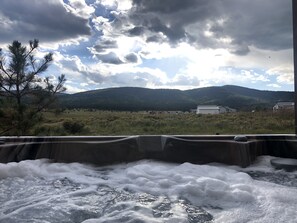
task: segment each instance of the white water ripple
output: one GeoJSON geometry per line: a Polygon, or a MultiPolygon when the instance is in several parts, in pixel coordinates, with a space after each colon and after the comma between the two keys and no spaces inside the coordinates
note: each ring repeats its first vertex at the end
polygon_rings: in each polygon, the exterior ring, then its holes
{"type": "Polygon", "coordinates": [[[0,164],[0,223],[30,222],[82,222],[86,223],[103,222],[219,222],[294,222],[297,208],[297,172],[276,171],[270,166],[269,161],[272,157],[260,157],[254,165],[248,168],[231,167],[220,165],[196,165],[188,163],[180,164],[175,164],[146,160],[132,163],[102,167],[97,167],[76,163],[67,164],[59,163],[52,163],[48,160],[30,160],[17,163],[0,164]]]}

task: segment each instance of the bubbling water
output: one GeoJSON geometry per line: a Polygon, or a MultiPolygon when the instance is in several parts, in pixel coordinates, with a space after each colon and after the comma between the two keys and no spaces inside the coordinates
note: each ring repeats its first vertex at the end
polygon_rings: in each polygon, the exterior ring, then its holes
{"type": "Polygon", "coordinates": [[[106,222],[209,222],[292,222],[295,218],[295,212],[297,208],[297,172],[286,173],[280,170],[276,171],[271,167],[269,162],[272,157],[265,156],[260,158],[253,166],[244,169],[234,166],[225,166],[217,164],[206,165],[182,164],[176,164],[147,160],[125,164],[102,167],[97,167],[76,163],[67,164],[59,163],[52,163],[48,160],[33,160],[16,163],[0,164],[0,223],[23,222],[82,222],[87,223],[106,222]]]}

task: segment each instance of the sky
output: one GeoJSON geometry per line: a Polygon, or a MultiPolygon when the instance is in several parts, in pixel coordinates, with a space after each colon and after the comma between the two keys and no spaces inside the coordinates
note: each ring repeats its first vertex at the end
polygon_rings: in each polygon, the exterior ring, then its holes
{"type": "Polygon", "coordinates": [[[90,90],[114,87],[137,87],[171,89],[179,89],[184,90],[212,86],[236,85],[263,90],[292,91],[294,87],[293,82],[293,52],[292,9],[291,0],[130,0],[0,0],[0,46],[4,51],[14,39],[26,44],[29,40],[38,39],[40,43],[40,48],[36,56],[41,56],[48,52],[54,52],[54,61],[44,75],[49,76],[54,82],[60,74],[65,74],[67,79],[66,85],[68,94],[90,90]]]}

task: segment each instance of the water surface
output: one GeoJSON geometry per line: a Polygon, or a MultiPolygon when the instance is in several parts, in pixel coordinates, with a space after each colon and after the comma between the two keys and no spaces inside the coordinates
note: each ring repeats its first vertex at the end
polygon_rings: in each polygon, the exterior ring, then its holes
{"type": "Polygon", "coordinates": [[[173,164],[147,160],[126,164],[103,167],[97,167],[76,163],[69,164],[57,163],[52,163],[48,160],[34,160],[17,163],[0,164],[0,222],[6,223],[13,222],[52,222],[82,222],[86,223],[99,222],[194,222],[291,222],[295,219],[297,207],[297,173],[273,169],[269,162],[272,157],[265,156],[259,158],[255,164],[248,168],[243,169],[235,166],[225,166],[217,164],[205,165],[196,165],[188,163],[180,164],[173,164]]]}

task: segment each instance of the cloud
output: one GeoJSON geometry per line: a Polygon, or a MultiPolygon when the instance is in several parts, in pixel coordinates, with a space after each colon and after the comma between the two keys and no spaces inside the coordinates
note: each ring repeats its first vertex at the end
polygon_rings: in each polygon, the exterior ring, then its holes
{"type": "Polygon", "coordinates": [[[106,54],[96,54],[96,56],[102,63],[113,64],[120,64],[124,63],[114,52],[110,52],[106,54]]]}
{"type": "Polygon", "coordinates": [[[266,86],[279,89],[280,87],[281,89],[281,86],[277,84],[269,84],[266,86]]]}
{"type": "Polygon", "coordinates": [[[238,45],[234,47],[236,49],[232,50],[231,48],[230,52],[239,56],[243,56],[248,54],[250,52],[250,48],[248,46],[244,45],[246,46],[242,46],[238,45]]]}
{"type": "MultiPolygon", "coordinates": [[[[58,70],[62,73],[66,74],[67,82],[67,84],[70,84],[72,79],[72,83],[77,83],[77,85],[81,83],[86,83],[91,85],[103,83],[107,75],[101,73],[104,73],[104,69],[103,69],[99,66],[94,65],[96,64],[91,64],[85,65],[82,61],[78,56],[74,56],[64,55],[60,53],[56,53],[54,56],[54,61],[53,66],[50,67],[52,71],[58,70]]],[[[106,74],[108,73],[107,71],[106,74]]]]}
{"type": "Polygon", "coordinates": [[[16,39],[23,42],[26,42],[31,39],[36,38],[43,42],[52,42],[78,38],[88,36],[91,34],[91,30],[88,24],[87,14],[92,12],[91,8],[86,6],[83,1],[75,0],[77,1],[72,0],[68,5],[59,0],[40,1],[38,0],[1,0],[0,15],[0,22],[1,26],[0,33],[1,38],[0,42],[5,44],[9,43],[13,40],[16,39]],[[77,9],[82,6],[87,8],[87,10],[81,9],[77,9]]]}
{"type": "Polygon", "coordinates": [[[137,63],[138,62],[138,58],[137,54],[133,53],[131,53],[127,55],[126,54],[125,58],[128,62],[133,63],[137,63]]]}
{"type": "Polygon", "coordinates": [[[164,42],[164,38],[165,39],[162,35],[158,34],[160,35],[155,35],[149,36],[146,38],[146,42],[149,42],[147,43],[151,42],[155,42],[159,43],[157,42],[161,43],[164,42]]]}
{"type": "Polygon", "coordinates": [[[233,84],[266,87],[286,86],[292,84],[293,80],[292,51],[292,25],[291,0],[223,0],[65,0],[50,0],[46,1],[32,0],[1,0],[0,17],[0,45],[9,43],[14,39],[25,42],[33,38],[39,38],[41,45],[41,53],[51,50],[56,50],[54,65],[49,67],[49,73],[65,73],[68,80],[67,84],[70,92],[115,86],[135,86],[157,88],[177,88],[184,89],[214,85],[233,84]]]}
{"type": "Polygon", "coordinates": [[[114,85],[117,86],[128,86],[147,87],[151,87],[160,86],[161,84],[160,80],[150,73],[144,72],[139,72],[135,73],[127,72],[129,73],[122,72],[124,73],[118,73],[111,76],[109,81],[114,85]]]}
{"type": "Polygon", "coordinates": [[[283,64],[279,66],[277,66],[272,68],[267,71],[267,74],[274,76],[276,76],[277,82],[279,84],[285,83],[286,84],[290,84],[294,83],[294,72],[293,67],[287,64],[283,64]]]}
{"type": "Polygon", "coordinates": [[[146,32],[149,41],[156,41],[159,39],[152,36],[161,33],[167,37],[169,42],[174,45],[180,42],[188,42],[195,45],[199,48],[227,48],[233,53],[237,55],[245,55],[250,52],[249,48],[253,46],[260,49],[279,50],[287,49],[292,47],[292,25],[291,0],[267,0],[257,1],[243,0],[239,1],[235,0],[227,0],[223,1],[217,0],[187,0],[183,1],[177,0],[133,0],[133,8],[129,11],[128,22],[133,24],[135,27],[127,31],[136,35],[144,35],[146,32]],[[221,41],[228,38],[230,42],[221,41]]]}
{"type": "Polygon", "coordinates": [[[95,12],[95,9],[93,7],[86,4],[85,0],[68,0],[68,4],[65,3],[63,4],[67,11],[71,12],[71,13],[83,18],[88,19],[89,19],[90,15],[95,12]]]}
{"type": "MultiPolygon", "coordinates": [[[[97,63],[94,59],[93,63],[85,64],[78,56],[74,56],[64,55],[60,53],[56,53],[54,63],[51,67],[53,71],[58,70],[63,73],[68,74],[66,75],[67,81],[67,86],[73,86],[66,91],[73,93],[76,90],[81,91],[81,89],[89,89],[109,87],[128,86],[137,86],[141,87],[156,86],[162,85],[162,84],[167,78],[165,73],[157,69],[143,68],[134,67],[134,63],[128,64],[123,63],[119,64],[115,63],[97,63]]],[[[131,61],[133,57],[131,53],[130,57],[131,61]]]]}
{"type": "Polygon", "coordinates": [[[116,40],[110,40],[104,41],[104,39],[101,43],[97,44],[92,47],[89,48],[90,52],[102,63],[113,64],[117,65],[125,63],[137,63],[139,60],[137,53],[131,52],[130,53],[128,48],[128,54],[125,55],[126,52],[121,52],[117,49],[118,45],[116,40]]]}
{"type": "Polygon", "coordinates": [[[145,28],[143,27],[134,27],[130,29],[126,32],[130,35],[133,36],[138,36],[142,35],[145,31],[145,28]]]}
{"type": "Polygon", "coordinates": [[[179,89],[184,88],[182,87],[189,88],[196,88],[200,86],[201,84],[198,76],[194,76],[182,74],[177,74],[169,81],[168,81],[167,85],[173,87],[179,86],[179,89]]]}
{"type": "Polygon", "coordinates": [[[80,87],[76,87],[72,85],[71,86],[69,82],[65,84],[66,90],[67,93],[71,94],[85,91],[85,88],[80,87]]]}
{"type": "Polygon", "coordinates": [[[118,47],[118,45],[116,41],[112,39],[101,39],[97,44],[93,46],[93,51],[94,49],[93,53],[99,53],[106,52],[107,49],[113,49],[118,47]]]}

